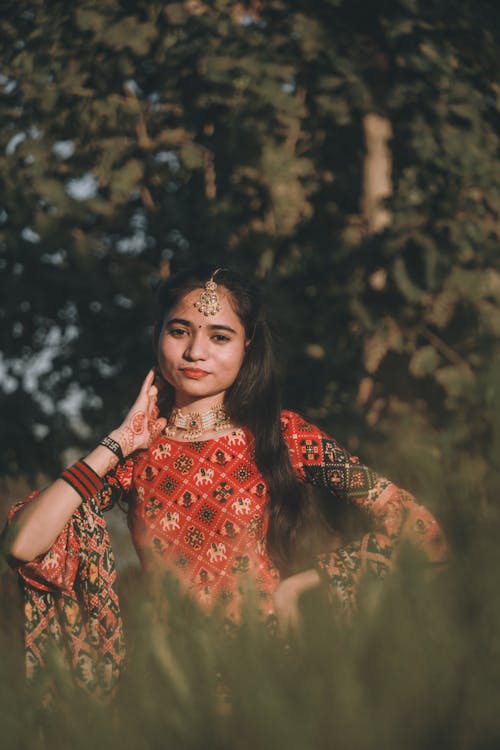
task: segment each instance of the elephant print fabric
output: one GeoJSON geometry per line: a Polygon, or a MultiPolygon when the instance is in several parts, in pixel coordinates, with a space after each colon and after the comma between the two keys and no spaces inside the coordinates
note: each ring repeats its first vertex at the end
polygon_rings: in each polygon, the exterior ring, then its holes
{"type": "MultiPolygon", "coordinates": [[[[129,505],[129,522],[135,547],[144,566],[172,570],[184,588],[206,610],[220,604],[230,619],[239,620],[244,577],[250,577],[262,615],[273,615],[272,596],[280,577],[266,550],[268,492],[266,483],[255,462],[253,434],[245,429],[238,429],[227,435],[201,442],[178,442],[162,435],[152,446],[108,476],[108,491],[119,496],[125,492],[129,505]]],[[[414,544],[430,564],[441,564],[446,558],[446,546],[439,526],[429,511],[417,504],[412,496],[364,465],[330,437],[295,413],[284,411],[281,418],[283,437],[288,448],[291,462],[299,480],[328,488],[334,503],[352,503],[367,513],[371,530],[357,541],[335,550],[326,550],[312,562],[325,582],[333,602],[349,610],[355,609],[359,582],[365,576],[383,578],[394,565],[399,541],[404,538],[414,544]]]]}

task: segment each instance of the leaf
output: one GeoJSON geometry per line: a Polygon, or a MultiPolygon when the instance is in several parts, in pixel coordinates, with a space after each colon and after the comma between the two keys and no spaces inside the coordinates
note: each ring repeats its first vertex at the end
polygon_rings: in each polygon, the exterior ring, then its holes
{"type": "Polygon", "coordinates": [[[399,290],[410,302],[422,303],[426,301],[428,296],[425,290],[420,288],[410,277],[405,263],[403,258],[399,257],[395,259],[393,266],[393,276],[399,290]]]}
{"type": "Polygon", "coordinates": [[[144,174],[144,167],[142,162],[136,159],[130,159],[123,167],[113,172],[110,181],[110,188],[112,192],[113,200],[122,201],[128,199],[132,191],[142,179],[144,174]]]}
{"type": "Polygon", "coordinates": [[[203,167],[205,162],[205,153],[203,148],[199,145],[193,142],[189,142],[182,145],[180,149],[180,158],[185,167],[190,170],[198,169],[203,167]]]}
{"type": "Polygon", "coordinates": [[[139,56],[143,56],[147,54],[158,33],[155,24],[148,22],[141,23],[135,16],[128,16],[112,26],[107,28],[101,35],[101,41],[111,48],[117,51],[123,50],[129,48],[139,56]]]}
{"type": "Polygon", "coordinates": [[[370,373],[375,373],[378,369],[382,361],[391,350],[396,351],[401,351],[403,342],[402,337],[402,332],[396,321],[387,316],[382,322],[380,326],[374,334],[365,338],[363,355],[365,370],[370,373]]]}
{"type": "Polygon", "coordinates": [[[65,191],[64,184],[60,181],[55,179],[51,179],[47,177],[37,177],[33,182],[34,187],[38,194],[50,204],[61,207],[67,205],[69,201],[68,196],[65,191]]]}
{"type": "Polygon", "coordinates": [[[123,161],[126,156],[131,150],[133,143],[132,139],[124,136],[118,136],[113,138],[105,138],[99,141],[100,154],[93,167],[93,171],[101,183],[108,184],[113,178],[113,171],[116,163],[123,161]]]}
{"type": "Polygon", "coordinates": [[[409,363],[409,372],[416,377],[423,377],[432,374],[439,365],[441,359],[439,354],[433,346],[428,345],[418,348],[413,354],[409,363]]]}
{"type": "Polygon", "coordinates": [[[441,329],[445,328],[451,321],[455,312],[459,298],[456,293],[452,292],[446,287],[442,292],[429,299],[429,304],[428,308],[425,312],[425,321],[441,329]]]}
{"type": "Polygon", "coordinates": [[[351,108],[345,97],[338,95],[324,94],[326,95],[319,95],[315,98],[317,104],[325,114],[332,116],[337,124],[341,126],[345,126],[351,123],[351,108]]]}
{"type": "Polygon", "coordinates": [[[189,14],[183,2],[168,2],[163,9],[164,14],[170,24],[176,26],[181,26],[188,20],[189,14]]]}
{"type": "Polygon", "coordinates": [[[98,32],[102,31],[106,24],[107,20],[104,16],[97,11],[87,8],[77,7],[75,10],[75,20],[78,28],[79,28],[83,31],[89,31],[98,32]]]}
{"type": "Polygon", "coordinates": [[[465,396],[470,390],[473,379],[471,373],[463,367],[459,366],[450,365],[437,369],[434,373],[435,380],[444,388],[449,398],[457,399],[465,396]]]}

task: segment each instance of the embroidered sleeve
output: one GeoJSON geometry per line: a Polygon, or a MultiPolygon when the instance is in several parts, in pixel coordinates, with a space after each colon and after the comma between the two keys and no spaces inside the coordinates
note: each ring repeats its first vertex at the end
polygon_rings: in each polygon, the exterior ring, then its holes
{"type": "MultiPolygon", "coordinates": [[[[64,591],[72,591],[78,570],[80,545],[79,528],[81,524],[81,515],[77,509],[58,535],[52,545],[47,551],[28,562],[22,562],[11,559],[12,565],[26,583],[40,590],[49,591],[57,590],[64,591]]],[[[104,486],[94,501],[102,511],[109,510],[123,495],[131,487],[134,462],[132,458],[128,458],[104,477],[104,486]]],[[[8,516],[8,525],[13,520],[18,512],[28,503],[35,499],[40,491],[35,491],[13,505],[8,516]]]]}
{"type": "MultiPolygon", "coordinates": [[[[24,597],[24,632],[26,675],[28,685],[35,686],[50,698],[52,680],[47,681],[45,670],[48,657],[53,658],[57,654],[57,665],[68,667],[75,683],[94,697],[104,698],[114,693],[125,653],[122,621],[116,589],[116,569],[107,529],[97,497],[90,497],[78,506],[48,551],[29,562],[16,565],[21,580],[24,597]]],[[[34,500],[39,492],[35,492],[11,508],[8,521],[12,521],[25,504],[34,500]]]]}
{"type": "Polygon", "coordinates": [[[370,469],[333,439],[294,413],[284,411],[282,418],[284,438],[289,448],[292,465],[302,481],[327,488],[338,501],[352,503],[364,511],[371,519],[372,530],[359,541],[331,553],[326,553],[317,557],[317,568],[321,575],[327,577],[341,600],[346,604],[355,597],[355,591],[359,577],[367,573],[380,577],[390,569],[397,547],[403,539],[420,551],[427,562],[435,564],[445,562],[447,555],[446,543],[437,521],[427,509],[417,503],[412,495],[370,469]]]}
{"type": "Polygon", "coordinates": [[[131,487],[133,479],[133,472],[135,464],[135,460],[134,456],[130,456],[120,463],[104,477],[104,486],[99,495],[99,503],[101,510],[105,511],[113,507],[116,503],[120,501],[124,495],[131,487]]]}
{"type": "Polygon", "coordinates": [[[350,612],[356,609],[359,586],[362,581],[384,578],[393,566],[394,543],[388,536],[374,532],[369,532],[360,539],[341,547],[333,553],[324,553],[316,556],[315,568],[328,586],[331,600],[334,605],[339,606],[350,612]]]}
{"type": "MultiPolygon", "coordinates": [[[[79,545],[72,517],[65,525],[51,546],[47,551],[28,562],[17,561],[12,559],[12,565],[26,583],[35,588],[44,591],[72,591],[78,569],[79,559],[78,555],[79,545]]],[[[18,512],[28,503],[35,499],[40,491],[35,491],[22,500],[13,505],[8,516],[8,523],[12,522],[18,512]]]]}

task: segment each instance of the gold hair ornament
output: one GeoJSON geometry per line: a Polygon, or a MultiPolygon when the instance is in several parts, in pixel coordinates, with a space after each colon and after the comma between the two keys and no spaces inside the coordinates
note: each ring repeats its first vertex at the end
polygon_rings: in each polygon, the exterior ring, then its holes
{"type": "Polygon", "coordinates": [[[220,269],[216,269],[208,281],[205,283],[204,288],[198,300],[194,303],[194,307],[205,316],[214,315],[222,309],[217,295],[217,285],[214,280],[215,275],[220,269]]]}

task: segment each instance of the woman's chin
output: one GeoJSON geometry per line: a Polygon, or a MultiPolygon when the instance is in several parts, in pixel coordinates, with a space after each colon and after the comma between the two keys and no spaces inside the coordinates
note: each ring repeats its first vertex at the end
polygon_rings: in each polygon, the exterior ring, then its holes
{"type": "Polygon", "coordinates": [[[180,408],[189,407],[194,405],[203,410],[207,410],[213,406],[220,403],[224,397],[225,391],[217,392],[206,392],[206,390],[198,389],[179,389],[175,391],[175,407],[180,408]]]}

